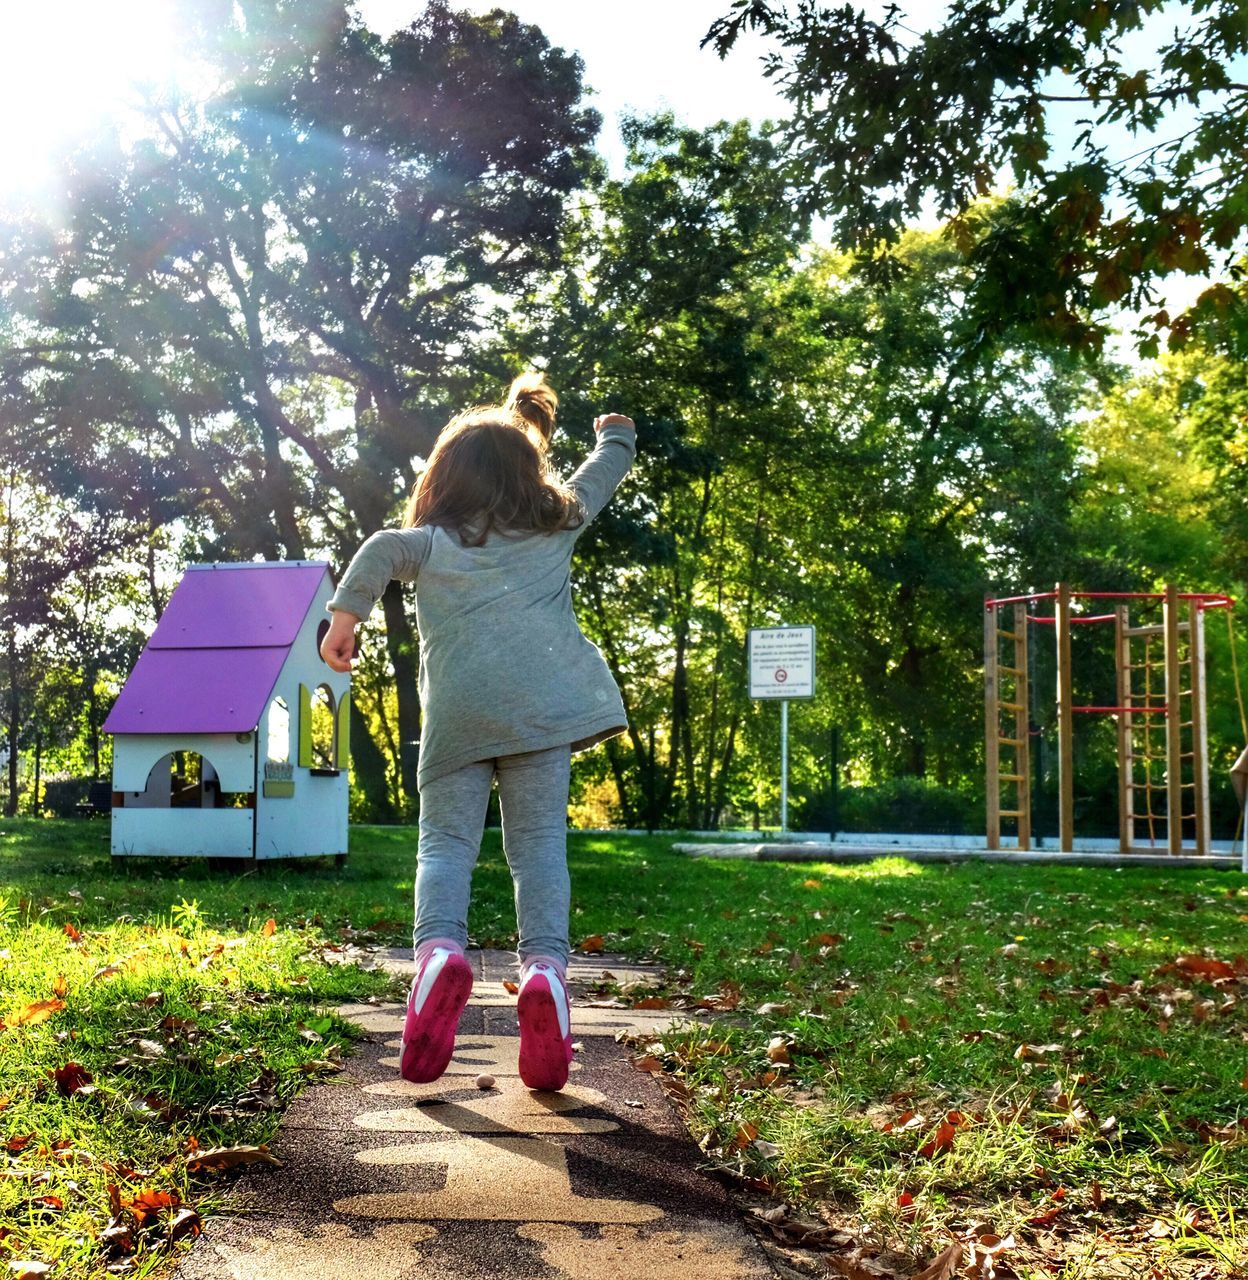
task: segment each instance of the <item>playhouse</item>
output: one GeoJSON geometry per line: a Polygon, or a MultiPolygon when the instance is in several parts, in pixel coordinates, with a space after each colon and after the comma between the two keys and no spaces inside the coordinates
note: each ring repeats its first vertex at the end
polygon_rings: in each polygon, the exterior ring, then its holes
{"type": "Polygon", "coordinates": [[[113,737],[112,854],[262,859],[332,854],[343,858],[347,852],[349,674],[333,672],[319,656],[319,641],[329,625],[325,607],[334,589],[326,563],[304,562],[203,564],[187,568],[103,726],[113,737]]]}

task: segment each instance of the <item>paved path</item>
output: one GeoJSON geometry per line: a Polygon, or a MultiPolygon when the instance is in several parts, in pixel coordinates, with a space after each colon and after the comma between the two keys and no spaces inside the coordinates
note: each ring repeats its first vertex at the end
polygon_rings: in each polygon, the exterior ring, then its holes
{"type": "MultiPolygon", "coordinates": [[[[243,1176],[229,1198],[237,1212],[215,1217],[178,1274],[180,1280],[521,1280],[772,1280],[775,1273],[755,1238],[741,1225],[725,1191],[696,1168],[700,1155],[654,1079],[633,1069],[614,1038],[616,1031],[668,1025],[672,1013],[586,1007],[586,987],[607,969],[622,982],[647,979],[648,971],[608,957],[577,958],[572,965],[573,1033],[580,1044],[567,1087],[558,1093],[529,1091],[518,1078],[515,999],[502,984],[516,975],[511,952],[470,952],[477,978],[448,1074],[430,1085],[409,1085],[396,1072],[403,1006],[346,1005],[341,1011],[368,1033],[340,1078],[308,1090],[290,1107],[272,1150],[285,1166],[243,1176]],[[496,1077],[496,1087],[482,1092],[473,1082],[484,1071],[496,1077]]],[[[409,977],[411,960],[396,952],[385,966],[409,977]]]]}

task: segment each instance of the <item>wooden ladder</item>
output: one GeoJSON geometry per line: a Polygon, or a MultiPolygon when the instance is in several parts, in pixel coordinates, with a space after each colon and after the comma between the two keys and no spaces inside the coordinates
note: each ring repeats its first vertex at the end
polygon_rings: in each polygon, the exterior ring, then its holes
{"type": "Polygon", "coordinates": [[[1012,630],[1000,626],[997,608],[990,605],[987,596],[984,609],[987,847],[992,851],[1000,848],[1002,818],[1016,821],[1018,850],[1031,849],[1030,727],[1028,660],[1028,616],[1025,602],[1012,605],[1012,630]],[[1000,642],[1011,646],[1008,663],[1001,660],[1000,642]],[[1002,712],[1007,716],[1008,731],[1002,731],[1002,712]],[[1013,787],[1014,805],[1009,808],[1008,793],[1013,787]],[[1010,754],[1003,763],[1002,747],[1010,754]],[[1003,787],[1007,798],[1003,806],[1003,787]]]}
{"type": "Polygon", "coordinates": [[[1183,606],[1173,585],[1166,585],[1161,624],[1132,626],[1126,606],[1116,608],[1116,660],[1119,707],[1140,709],[1121,712],[1118,717],[1119,810],[1120,846],[1122,852],[1156,850],[1158,825],[1164,826],[1166,849],[1171,855],[1183,852],[1184,823],[1191,823],[1196,853],[1209,853],[1209,809],[1203,608],[1199,600],[1190,600],[1187,619],[1179,617],[1183,606]],[[1143,823],[1147,832],[1147,844],[1136,843],[1143,823]],[[1164,812],[1154,808],[1164,793],[1164,812]],[[1163,765],[1158,777],[1153,764],[1163,765]],[[1160,640],[1160,655],[1153,646],[1160,640]]]}

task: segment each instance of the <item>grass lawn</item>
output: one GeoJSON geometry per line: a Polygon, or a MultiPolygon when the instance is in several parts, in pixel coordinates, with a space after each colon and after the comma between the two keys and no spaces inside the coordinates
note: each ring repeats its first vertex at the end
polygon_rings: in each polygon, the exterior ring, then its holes
{"type": "MultiPolygon", "coordinates": [[[[827,1223],[818,1274],[908,1276],[953,1242],[965,1243],[984,1277],[1228,1277],[1248,1275],[1248,1118],[1248,882],[1238,874],[1040,867],[788,864],[692,860],[671,852],[669,838],[573,837],[573,942],[602,935],[604,948],[665,963],[670,982],[650,1004],[717,1009],[715,1024],[636,1045],[633,1053],[679,1097],[709,1163],[742,1186],[789,1200],[793,1216],[773,1215],[779,1236],[801,1235],[801,1218],[827,1223]]],[[[245,874],[146,860],[113,870],[102,824],[15,821],[0,825],[0,1108],[8,1164],[0,1180],[0,1259],[53,1262],[52,1276],[91,1277],[128,1260],[135,1276],[165,1267],[170,1233],[189,1236],[214,1197],[213,1175],[195,1169],[205,1148],[263,1142],[292,1092],[331,1067],[350,1031],[325,1011],[340,999],[381,989],[381,977],[321,962],[327,944],[409,941],[414,839],[406,829],[356,828],[349,862],[262,866],[245,874]]],[[[514,946],[510,881],[494,834],[477,869],[470,929],[477,945],[514,946]]]]}

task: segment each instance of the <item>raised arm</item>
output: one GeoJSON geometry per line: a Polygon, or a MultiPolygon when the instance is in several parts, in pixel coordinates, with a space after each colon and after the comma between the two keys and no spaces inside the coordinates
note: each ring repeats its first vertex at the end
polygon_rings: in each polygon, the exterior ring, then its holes
{"type": "Polygon", "coordinates": [[[415,581],[428,553],[432,531],[427,525],[415,528],[382,530],[372,535],[362,544],[350,563],[327,607],[330,611],[345,611],[362,620],[366,618],[392,579],[408,582],[415,581]]]}
{"type": "Polygon", "coordinates": [[[607,414],[595,420],[597,440],[594,450],[568,481],[568,486],[577,497],[586,516],[582,529],[590,523],[604,507],[632,465],[636,450],[636,432],[632,420],[619,414],[607,414]]]}
{"type": "Polygon", "coordinates": [[[424,526],[418,528],[381,530],[367,539],[354,556],[327,607],[333,618],[320,646],[323,659],[335,671],[349,671],[352,664],[355,629],[370,613],[392,579],[408,582],[415,580],[428,553],[432,530],[424,526]]]}

